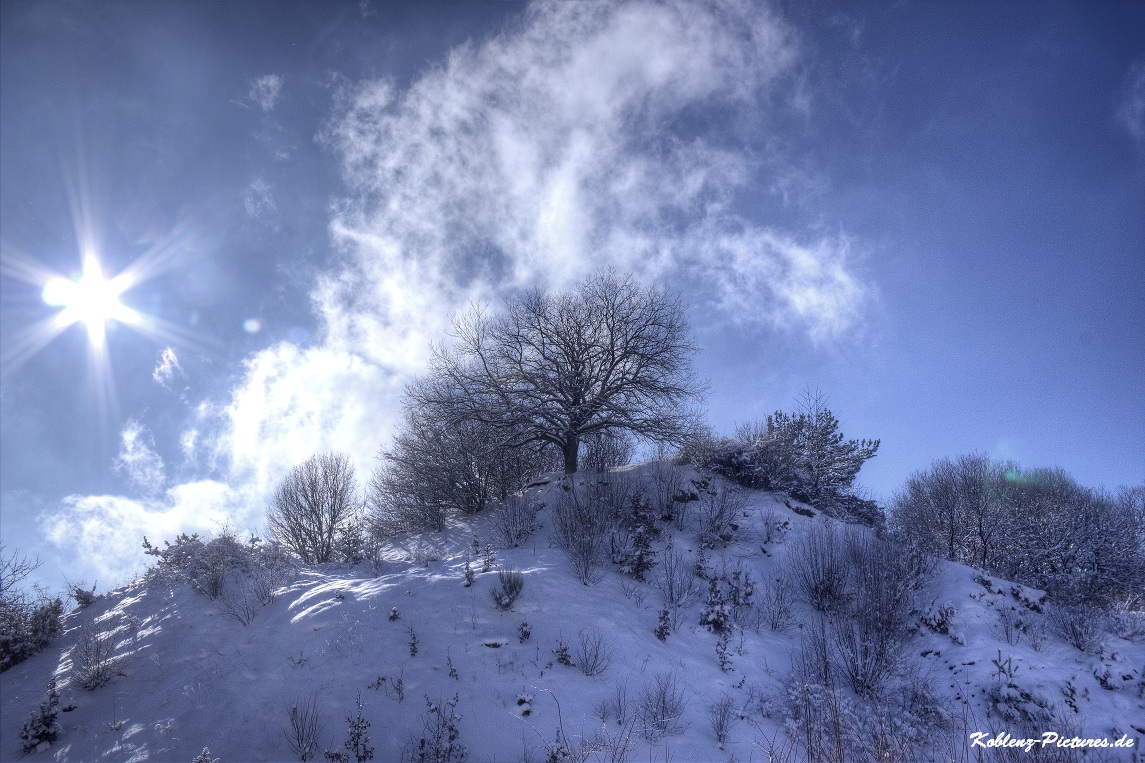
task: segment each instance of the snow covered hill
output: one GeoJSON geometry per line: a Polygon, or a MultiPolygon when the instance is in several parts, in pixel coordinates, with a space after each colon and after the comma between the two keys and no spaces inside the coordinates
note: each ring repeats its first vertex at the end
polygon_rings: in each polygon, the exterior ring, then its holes
{"type": "MultiPolygon", "coordinates": [[[[564,551],[550,544],[559,485],[555,482],[531,489],[529,498],[544,503],[532,535],[518,548],[496,548],[488,570],[482,558],[494,537],[493,517],[393,543],[381,563],[303,569],[268,606],[253,608],[248,625],[171,575],[137,581],[65,617],[66,634],[46,651],[0,675],[0,760],[22,759],[21,726],[42,701],[50,678],[58,681],[60,731],[54,743],[27,754],[34,761],[193,761],[206,747],[221,762],[298,760],[307,736],[316,737],[315,761],[328,749],[354,757],[344,744],[359,701],[374,759],[381,761],[740,761],[795,760],[839,754],[888,760],[1065,759],[1138,761],[1145,732],[1145,640],[1127,623],[1108,625],[1086,652],[1066,642],[1043,612],[1041,594],[945,561],[919,596],[890,678],[874,693],[857,695],[836,660],[841,630],[828,632],[793,576],[796,556],[836,521],[780,495],[749,491],[730,528],[730,538],[701,553],[694,522],[661,522],[654,546],[657,563],[642,582],[606,563],[594,584],[580,583],[564,551]],[[981,746],[1007,732],[1016,740],[1049,732],[1134,745],[1082,753],[1052,744],[1025,752],[981,746]],[[107,634],[109,682],[90,691],[80,686],[77,643],[107,634]],[[669,557],[688,562],[695,589],[663,627],[664,567],[669,557]],[[489,595],[504,569],[520,570],[524,589],[506,611],[489,595]],[[807,681],[817,647],[829,652],[822,682],[807,681]],[[692,577],[698,562],[709,580],[692,577]],[[467,559],[475,577],[465,586],[467,559]]],[[[694,491],[723,489],[688,472],[694,491]]],[[[649,478],[647,466],[625,472],[634,485],[649,478]]]]}

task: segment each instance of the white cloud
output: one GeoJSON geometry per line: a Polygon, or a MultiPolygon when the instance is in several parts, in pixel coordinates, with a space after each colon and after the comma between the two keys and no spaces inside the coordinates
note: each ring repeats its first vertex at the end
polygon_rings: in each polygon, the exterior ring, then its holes
{"type": "MultiPolygon", "coordinates": [[[[694,287],[726,322],[805,332],[817,342],[845,336],[861,321],[869,289],[853,270],[846,236],[794,235],[733,212],[738,196],[777,182],[760,176],[769,166],[757,149],[746,150],[735,136],[755,128],[797,60],[797,45],[789,29],[756,2],[541,3],[530,7],[520,23],[485,43],[464,45],[402,92],[387,80],[344,84],[322,139],[339,155],[350,196],[334,206],[329,231],[343,258],[317,280],[310,299],[323,328],[314,347],[279,343],[250,357],[227,402],[202,404],[181,441],[188,462],[234,485],[252,516],[260,517],[266,498],[292,465],[318,451],[347,451],[364,477],[399,414],[402,386],[425,367],[430,342],[442,337],[452,315],[474,300],[495,300],[529,285],[565,288],[602,265],[694,287]]],[[[91,537],[99,537],[110,520],[178,527],[191,521],[192,502],[178,495],[179,486],[157,507],[114,497],[75,498],[69,509],[91,537]]],[[[282,81],[266,85],[270,109],[282,81]]]]}
{"type": "Polygon", "coordinates": [[[154,495],[162,489],[166,479],[163,459],[154,451],[149,432],[136,420],[128,420],[121,433],[121,444],[120,451],[114,463],[115,469],[125,475],[133,486],[146,495],[154,495]]]}
{"type": "Polygon", "coordinates": [[[244,193],[244,209],[251,218],[273,224],[277,221],[278,210],[272,194],[272,188],[264,179],[256,178],[248,186],[244,193]]]}
{"type": "Polygon", "coordinates": [[[185,374],[174,350],[170,347],[166,347],[160,354],[158,362],[153,372],[152,380],[164,387],[169,387],[176,375],[184,378],[185,374]]]}
{"type": "Polygon", "coordinates": [[[162,500],[136,500],[120,496],[70,496],[45,519],[44,531],[49,541],[74,561],[67,571],[68,575],[83,579],[98,579],[105,588],[121,583],[142,570],[148,561],[142,550],[142,541],[145,536],[155,545],[162,546],[162,540],[174,540],[179,533],[213,533],[229,521],[235,530],[245,529],[255,517],[243,509],[251,504],[227,485],[212,480],[181,484],[168,490],[162,500]]]}
{"type": "Polygon", "coordinates": [[[280,75],[269,74],[251,80],[248,92],[248,99],[266,113],[273,110],[278,100],[284,81],[280,75]]]}

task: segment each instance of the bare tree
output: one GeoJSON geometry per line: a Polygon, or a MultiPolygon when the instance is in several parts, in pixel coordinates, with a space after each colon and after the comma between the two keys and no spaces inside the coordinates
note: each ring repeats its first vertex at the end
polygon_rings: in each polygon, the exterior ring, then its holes
{"type": "Polygon", "coordinates": [[[311,457],[294,467],[279,485],[267,510],[267,523],[271,537],[297,553],[305,563],[312,564],[330,561],[333,555],[336,540],[357,511],[357,486],[354,467],[345,453],[323,453],[311,457]]]}
{"type": "Polygon", "coordinates": [[[477,307],[454,321],[454,348],[437,347],[430,377],[440,382],[412,386],[409,395],[415,405],[443,407],[452,421],[479,421],[500,433],[503,445],[549,443],[561,452],[566,473],[576,472],[581,441],[591,435],[628,432],[657,442],[678,443],[693,428],[694,414],[688,407],[703,391],[691,372],[691,355],[697,348],[688,337],[684,306],[659,288],[642,288],[629,277],[621,278],[607,269],[587,279],[576,292],[555,295],[537,288],[509,302],[504,312],[496,317],[477,307]]]}
{"type": "MultiPolygon", "coordinates": [[[[556,468],[552,455],[535,446],[511,448],[500,445],[500,432],[477,420],[450,420],[448,406],[418,405],[407,399],[403,419],[389,447],[380,452],[378,466],[369,480],[366,500],[373,513],[375,527],[382,536],[413,530],[442,531],[449,515],[455,511],[470,514],[478,513],[518,492],[538,473],[556,468]]],[[[447,397],[442,379],[431,377],[417,381],[412,387],[438,397],[447,397]]]]}

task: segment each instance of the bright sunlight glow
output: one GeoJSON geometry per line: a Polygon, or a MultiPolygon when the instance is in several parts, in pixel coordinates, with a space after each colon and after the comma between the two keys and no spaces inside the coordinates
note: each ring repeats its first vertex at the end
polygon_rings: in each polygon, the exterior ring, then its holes
{"type": "Polygon", "coordinates": [[[53,278],[44,285],[41,298],[47,305],[64,308],[57,317],[58,325],[65,326],[80,322],[86,326],[92,346],[101,347],[105,341],[106,327],[109,322],[136,324],[139,320],[139,313],[119,302],[119,296],[133,285],[123,274],[113,279],[106,279],[98,260],[89,254],[84,260],[82,275],[76,280],[53,278]]]}

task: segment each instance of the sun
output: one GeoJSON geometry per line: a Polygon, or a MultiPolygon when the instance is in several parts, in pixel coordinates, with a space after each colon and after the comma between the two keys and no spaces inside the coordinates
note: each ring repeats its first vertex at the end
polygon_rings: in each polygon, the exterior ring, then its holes
{"type": "Polygon", "coordinates": [[[120,296],[134,284],[124,274],[110,279],[105,276],[101,265],[95,255],[89,255],[84,258],[82,273],[78,279],[52,278],[43,287],[42,298],[46,305],[63,308],[55,320],[56,328],[61,330],[75,323],[83,323],[88,332],[89,340],[94,347],[102,347],[106,339],[106,330],[109,323],[140,324],[141,314],[120,302],[120,296]]]}

